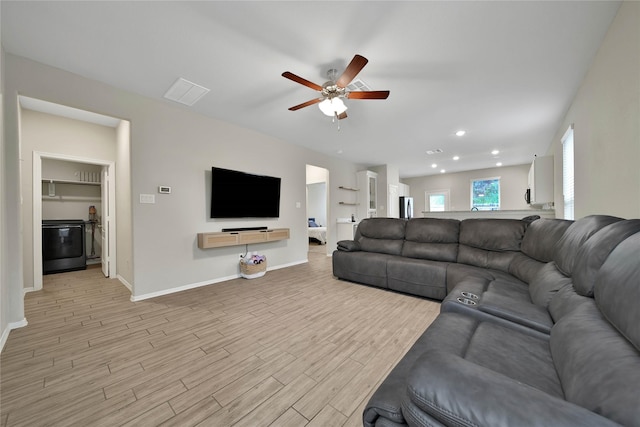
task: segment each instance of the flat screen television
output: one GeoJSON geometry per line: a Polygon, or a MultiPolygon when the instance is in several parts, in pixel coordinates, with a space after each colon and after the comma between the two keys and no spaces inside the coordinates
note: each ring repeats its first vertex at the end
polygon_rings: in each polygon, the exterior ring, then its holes
{"type": "Polygon", "coordinates": [[[253,174],[220,168],[212,167],[211,196],[211,218],[279,218],[280,196],[281,178],[253,174]]]}

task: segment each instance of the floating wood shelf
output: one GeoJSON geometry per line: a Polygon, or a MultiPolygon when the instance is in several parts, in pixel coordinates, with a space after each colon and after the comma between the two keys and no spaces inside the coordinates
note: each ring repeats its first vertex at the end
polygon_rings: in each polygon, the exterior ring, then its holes
{"type": "Polygon", "coordinates": [[[356,206],[359,204],[357,203],[343,202],[339,202],[340,205],[343,205],[356,206]]]}
{"type": "Polygon", "coordinates": [[[342,186],[337,187],[340,189],[351,191],[359,191],[359,189],[355,188],[348,187],[342,186]]]}
{"type": "Polygon", "coordinates": [[[198,248],[203,249],[242,245],[275,241],[290,239],[290,228],[282,228],[280,229],[256,230],[229,232],[220,232],[198,233],[198,248]]]}

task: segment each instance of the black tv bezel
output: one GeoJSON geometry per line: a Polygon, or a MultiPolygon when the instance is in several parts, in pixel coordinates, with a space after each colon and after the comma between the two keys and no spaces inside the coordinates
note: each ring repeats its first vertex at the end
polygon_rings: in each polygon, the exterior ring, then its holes
{"type": "MultiPolygon", "coordinates": [[[[211,171],[210,211],[209,215],[211,219],[231,219],[258,218],[262,219],[269,218],[279,218],[280,214],[280,209],[282,178],[273,176],[253,173],[220,167],[212,166],[211,171]],[[244,185],[247,186],[246,181],[253,181],[257,184],[264,185],[268,183],[274,187],[266,195],[260,192],[251,192],[250,188],[243,187],[243,191],[236,192],[243,195],[239,210],[234,211],[227,208],[222,211],[218,209],[214,211],[216,204],[215,202],[218,197],[215,193],[218,182],[215,176],[215,170],[223,171],[229,176],[234,176],[245,179],[244,185]],[[258,204],[252,208],[245,200],[252,197],[257,198],[266,197],[263,204],[258,204]]],[[[235,187],[239,186],[241,182],[233,186],[235,187]]],[[[240,199],[234,201],[238,203],[240,199]]]]}

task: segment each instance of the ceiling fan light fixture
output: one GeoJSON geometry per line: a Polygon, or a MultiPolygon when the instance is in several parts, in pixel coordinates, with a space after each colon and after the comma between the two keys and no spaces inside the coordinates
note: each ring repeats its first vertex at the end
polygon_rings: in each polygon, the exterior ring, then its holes
{"type": "Polygon", "coordinates": [[[318,104],[320,110],[326,115],[332,117],[339,115],[343,113],[347,110],[347,107],[341,99],[337,97],[332,98],[328,98],[318,104]]]}

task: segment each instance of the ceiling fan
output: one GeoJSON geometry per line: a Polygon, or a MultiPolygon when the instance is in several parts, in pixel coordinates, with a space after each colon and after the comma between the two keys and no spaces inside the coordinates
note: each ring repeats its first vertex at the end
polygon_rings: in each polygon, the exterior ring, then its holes
{"type": "Polygon", "coordinates": [[[341,120],[347,117],[346,106],[343,101],[344,98],[351,99],[386,99],[389,95],[390,91],[349,91],[346,89],[349,84],[364,67],[369,61],[362,56],[356,54],[342,74],[336,80],[337,70],[332,69],[327,72],[329,80],[321,86],[296,75],[288,71],[284,72],[281,76],[320,92],[320,97],[316,98],[295,106],[288,108],[291,112],[315,104],[319,104],[320,110],[325,114],[341,120]]]}

